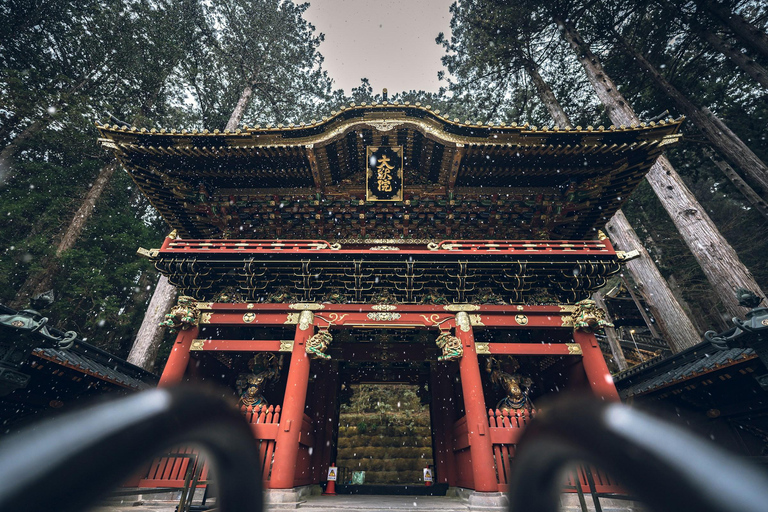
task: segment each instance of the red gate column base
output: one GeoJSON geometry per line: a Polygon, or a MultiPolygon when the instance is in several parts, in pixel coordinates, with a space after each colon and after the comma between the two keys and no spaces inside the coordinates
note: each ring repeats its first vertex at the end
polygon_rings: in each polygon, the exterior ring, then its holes
{"type": "Polygon", "coordinates": [[[575,330],[573,336],[574,341],[580,345],[582,350],[582,362],[590,387],[595,395],[605,400],[616,401],[621,401],[614,384],[601,350],[593,333],[579,330],[575,330]]]}
{"type": "Polygon", "coordinates": [[[173,346],[157,387],[166,387],[175,385],[179,383],[183,380],[188,364],[190,357],[190,350],[192,342],[198,335],[200,329],[196,326],[186,330],[181,330],[178,334],[173,346]]]}

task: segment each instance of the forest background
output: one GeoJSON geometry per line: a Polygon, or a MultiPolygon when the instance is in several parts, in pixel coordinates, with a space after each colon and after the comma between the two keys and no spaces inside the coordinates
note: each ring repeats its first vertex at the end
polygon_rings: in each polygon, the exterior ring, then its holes
{"type": "MultiPolygon", "coordinates": [[[[137,247],[156,247],[170,229],[109,155],[97,145],[96,121],[147,128],[224,129],[236,116],[239,124],[294,123],[327,115],[344,103],[382,101],[365,79],[349,93],[334,88],[317,47],[323,38],[302,16],[308,5],[279,0],[3,0],[0,4],[0,303],[25,308],[31,294],[53,288],[58,300],[45,312],[58,327],[76,330],[91,343],[126,358],[141,323],[158,276],[148,261],[136,257],[137,247]]],[[[567,26],[577,32],[643,122],[698,112],[705,121],[684,123],[682,143],[666,156],[763,290],[768,289],[767,188],[762,173],[768,158],[768,3],[750,0],[567,0],[546,2],[487,0],[466,0],[452,5],[451,36],[437,35],[436,42],[445,48],[443,87],[438,93],[419,91],[390,92],[390,100],[427,103],[463,121],[551,126],[559,123],[552,111],[555,100],[573,126],[611,126],[610,111],[597,95],[584,70],[585,53],[566,41],[567,26]],[[756,157],[751,164],[737,160],[744,151],[721,127],[728,129],[756,157]],[[717,118],[714,131],[702,122],[717,118]]],[[[727,328],[728,312],[649,184],[644,181],[625,203],[624,212],[672,290],[700,330],[727,328]]]]}

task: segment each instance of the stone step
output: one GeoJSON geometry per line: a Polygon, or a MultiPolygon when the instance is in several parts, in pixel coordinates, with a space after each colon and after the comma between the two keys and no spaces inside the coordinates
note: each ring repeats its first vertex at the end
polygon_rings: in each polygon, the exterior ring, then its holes
{"type": "Polygon", "coordinates": [[[311,510],[315,512],[338,510],[346,512],[389,512],[401,510],[416,510],[422,512],[468,512],[469,509],[465,501],[459,498],[439,496],[388,496],[366,495],[347,495],[345,496],[311,496],[298,504],[298,510],[311,510]]]}

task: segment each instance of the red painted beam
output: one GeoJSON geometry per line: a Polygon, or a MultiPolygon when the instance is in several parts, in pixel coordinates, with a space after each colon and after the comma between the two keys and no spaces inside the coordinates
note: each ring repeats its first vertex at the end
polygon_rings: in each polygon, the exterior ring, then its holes
{"type": "MultiPolygon", "coordinates": [[[[206,339],[204,340],[194,340],[197,342],[202,342],[202,344],[193,344],[191,351],[268,351],[272,352],[280,350],[281,340],[235,340],[213,339],[206,339]]],[[[288,341],[292,343],[292,340],[286,340],[288,341]]]]}
{"type": "Polygon", "coordinates": [[[506,355],[581,355],[582,350],[578,344],[572,343],[489,343],[488,348],[491,354],[506,355]]]}
{"type": "MultiPolygon", "coordinates": [[[[321,328],[329,326],[365,327],[369,328],[384,327],[439,327],[446,329],[453,327],[453,312],[446,311],[443,307],[406,306],[398,305],[396,310],[386,311],[372,310],[370,305],[327,305],[327,308],[315,310],[315,325],[321,328]]],[[[521,310],[516,306],[482,306],[478,313],[469,313],[472,324],[475,328],[499,328],[514,329],[559,328],[572,329],[570,312],[561,310],[560,306],[527,307],[521,310]]],[[[249,309],[243,304],[213,304],[202,312],[200,324],[271,326],[284,325],[296,325],[300,311],[288,309],[287,305],[282,305],[282,310],[270,309],[254,307],[249,309]]]]}

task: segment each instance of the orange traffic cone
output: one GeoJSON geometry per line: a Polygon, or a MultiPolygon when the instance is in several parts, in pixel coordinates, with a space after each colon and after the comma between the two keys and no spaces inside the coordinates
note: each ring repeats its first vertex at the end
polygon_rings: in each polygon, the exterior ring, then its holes
{"type": "Polygon", "coordinates": [[[337,468],[335,467],[335,463],[332,463],[329,469],[328,473],[327,484],[325,492],[323,492],[323,495],[336,495],[335,490],[335,482],[337,478],[338,472],[337,468]]]}

